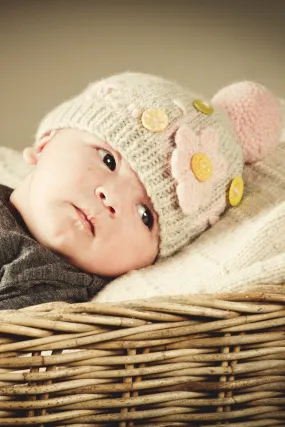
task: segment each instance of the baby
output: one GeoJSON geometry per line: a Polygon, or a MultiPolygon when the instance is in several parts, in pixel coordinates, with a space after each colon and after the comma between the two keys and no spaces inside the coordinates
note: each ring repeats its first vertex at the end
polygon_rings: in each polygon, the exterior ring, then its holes
{"type": "Polygon", "coordinates": [[[39,127],[34,146],[24,150],[24,159],[35,168],[14,191],[8,187],[0,186],[1,213],[0,222],[0,309],[14,309],[50,301],[86,302],[112,279],[131,270],[143,268],[174,254],[215,223],[228,206],[237,206],[242,198],[244,184],[242,174],[244,162],[253,162],[262,158],[273,150],[281,135],[281,111],[277,99],[263,86],[248,82],[234,84],[219,91],[210,103],[196,98],[191,92],[175,83],[155,76],[136,73],[122,73],[94,83],[76,97],[63,103],[45,117],[39,127]]]}

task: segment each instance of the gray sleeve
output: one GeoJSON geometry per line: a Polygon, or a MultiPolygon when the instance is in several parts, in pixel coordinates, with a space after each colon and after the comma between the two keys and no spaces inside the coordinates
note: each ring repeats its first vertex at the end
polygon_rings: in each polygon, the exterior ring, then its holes
{"type": "Polygon", "coordinates": [[[48,302],[61,301],[72,303],[81,302],[88,302],[92,297],[96,295],[103,286],[106,285],[107,281],[94,275],[94,279],[91,285],[87,287],[80,285],[75,285],[57,282],[55,283],[36,283],[30,287],[23,286],[22,290],[20,286],[15,289],[8,290],[0,295],[0,310],[16,309],[48,302]]]}
{"type": "Polygon", "coordinates": [[[73,287],[73,289],[65,284],[58,283],[57,285],[42,284],[38,284],[21,293],[5,294],[1,296],[0,305],[1,310],[13,309],[17,309],[22,308],[28,306],[35,305],[47,302],[60,301],[71,302],[69,303],[78,302],[84,302],[88,301],[88,294],[86,288],[73,287]]]}

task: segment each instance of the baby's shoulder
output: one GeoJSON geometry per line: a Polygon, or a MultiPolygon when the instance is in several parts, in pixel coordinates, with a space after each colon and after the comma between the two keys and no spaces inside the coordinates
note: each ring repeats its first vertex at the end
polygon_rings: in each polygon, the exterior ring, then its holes
{"type": "Polygon", "coordinates": [[[15,208],[10,202],[10,197],[13,191],[10,187],[0,184],[0,235],[6,232],[10,231],[23,230],[24,223],[20,215],[15,208]]]}

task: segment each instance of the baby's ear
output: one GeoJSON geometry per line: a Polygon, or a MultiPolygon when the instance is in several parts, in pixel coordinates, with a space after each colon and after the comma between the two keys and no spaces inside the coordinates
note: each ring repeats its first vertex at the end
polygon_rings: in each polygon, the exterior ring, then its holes
{"type": "Polygon", "coordinates": [[[34,146],[25,148],[23,152],[23,156],[25,161],[29,164],[31,165],[35,165],[38,163],[39,155],[40,157],[42,151],[47,144],[53,137],[57,132],[56,128],[55,130],[49,131],[48,131],[41,137],[39,142],[34,146]]]}
{"type": "Polygon", "coordinates": [[[27,164],[31,165],[35,165],[38,163],[38,159],[41,153],[41,149],[42,148],[33,146],[34,147],[28,147],[23,150],[23,157],[27,164]]]}

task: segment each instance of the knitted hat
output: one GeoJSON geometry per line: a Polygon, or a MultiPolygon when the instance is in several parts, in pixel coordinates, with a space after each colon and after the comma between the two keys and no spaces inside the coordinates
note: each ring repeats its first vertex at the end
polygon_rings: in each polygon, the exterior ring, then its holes
{"type": "Polygon", "coordinates": [[[175,83],[156,76],[137,73],[123,73],[92,83],[79,95],[65,102],[49,113],[40,124],[36,137],[36,144],[53,130],[64,128],[74,128],[90,132],[105,140],[127,160],[142,182],[159,218],[160,234],[159,258],[167,257],[183,247],[216,221],[228,205],[237,206],[242,197],[243,189],[242,175],[244,162],[251,162],[259,160],[273,150],[281,135],[281,110],[278,102],[270,92],[262,86],[251,82],[237,83],[223,89],[215,95],[211,102],[197,98],[188,90],[175,83]]]}

